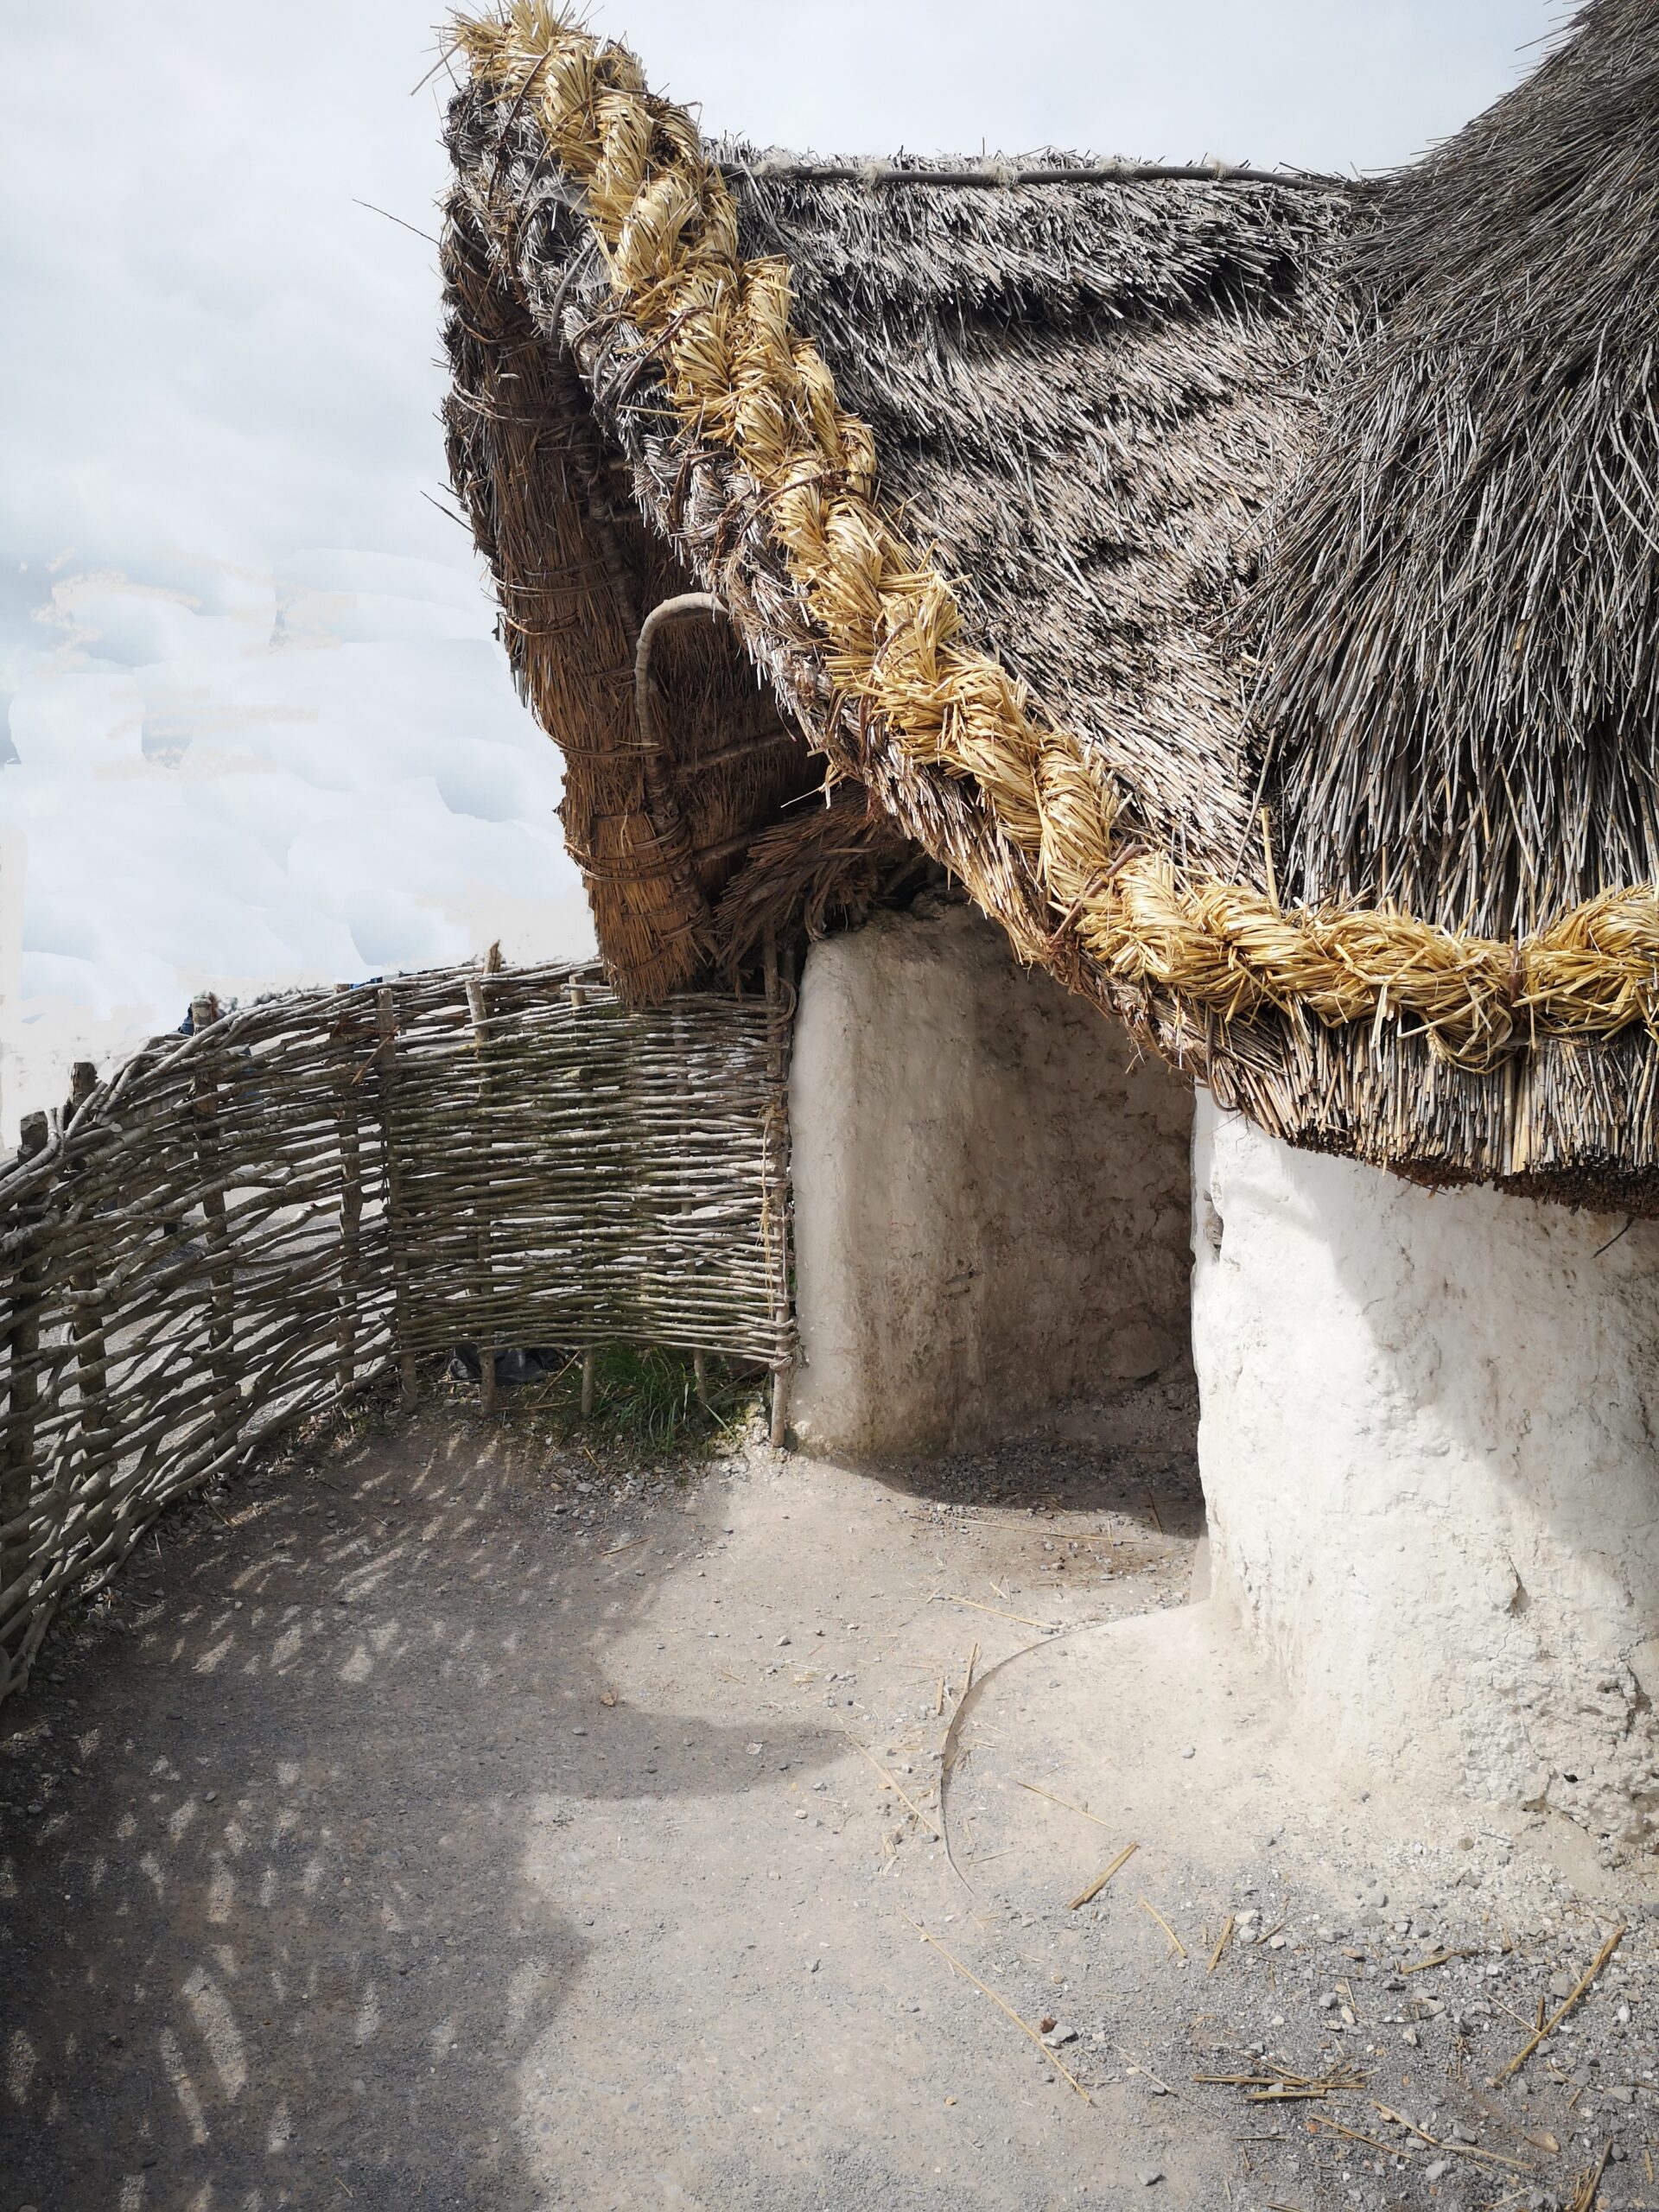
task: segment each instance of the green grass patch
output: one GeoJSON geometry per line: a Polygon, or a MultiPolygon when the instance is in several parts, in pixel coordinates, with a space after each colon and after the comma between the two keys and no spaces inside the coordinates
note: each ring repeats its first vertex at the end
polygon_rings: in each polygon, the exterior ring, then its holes
{"type": "MultiPolygon", "coordinates": [[[[498,1388],[497,1408],[507,1420],[529,1423],[556,1442],[576,1441],[626,1458],[708,1452],[734,1440],[764,1402],[766,1372],[756,1364],[707,1357],[704,1394],[700,1399],[692,1355],[664,1348],[619,1345],[595,1350],[592,1412],[582,1414],[582,1353],[570,1352],[549,1376],[524,1384],[498,1388]]],[[[463,1397],[477,1397],[476,1384],[451,1385],[463,1397]]]]}

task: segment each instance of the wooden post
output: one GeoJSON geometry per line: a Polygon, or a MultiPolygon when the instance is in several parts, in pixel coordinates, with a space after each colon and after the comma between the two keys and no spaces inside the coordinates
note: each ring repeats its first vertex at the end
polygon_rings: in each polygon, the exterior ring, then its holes
{"type": "MultiPolygon", "coordinates": [[[[480,1374],[480,1411],[486,1419],[493,1419],[497,1410],[490,1222],[490,1199],[487,1194],[481,1205],[475,1199],[475,1249],[484,1293],[484,1318],[486,1325],[477,1335],[480,1374]]],[[[479,1070],[480,1109],[478,1126],[474,1134],[474,1150],[481,1154],[482,1178],[487,1192],[493,1135],[493,1103],[486,988],[482,977],[474,975],[467,978],[466,988],[479,1070]]]]}
{"type": "Polygon", "coordinates": [[[767,1169],[763,1219],[776,1336],[768,1439],[775,1450],[786,1448],[793,1349],[789,1229],[790,1200],[787,1101],[790,1009],[781,977],[775,934],[768,928],[763,940],[764,977],[768,1011],[768,1071],[773,1094],[766,1115],[765,1141],[767,1169]]]}
{"type": "MultiPolygon", "coordinates": [[[[671,1028],[678,1076],[677,1090],[683,1115],[689,1122],[693,1109],[693,1085],[690,1074],[690,1030],[682,1005],[671,1001],[670,1010],[671,1028]]],[[[702,1348],[693,1348],[694,1392],[700,1408],[708,1410],[706,1355],[702,1348]]],[[[677,1209],[683,1220],[696,1213],[697,1200],[693,1197],[682,1198],[677,1209]]],[[[688,1265],[688,1254],[683,1249],[678,1256],[682,1269],[688,1265]]]]}
{"type": "Polygon", "coordinates": [[[354,1393],[360,1287],[360,1225],[363,1204],[358,1071],[353,1065],[353,1027],[346,1010],[353,995],[349,985],[336,986],[336,1001],[342,1005],[342,1016],[334,1031],[340,1043],[336,1114],[340,1166],[338,1319],[336,1370],[336,1393],[342,1401],[354,1393]]]}
{"type": "Polygon", "coordinates": [[[394,1297],[394,1318],[399,1365],[401,1394],[405,1408],[412,1408],[418,1401],[418,1376],[412,1341],[412,1289],[410,1261],[410,1228],[395,1121],[397,1076],[395,1043],[397,1029],[392,987],[384,984],[377,988],[377,1020],[379,1045],[376,1060],[385,1173],[387,1229],[394,1297]]]}
{"type": "MultiPolygon", "coordinates": [[[[235,1361],[233,1262],[227,1225],[219,1112],[219,1054],[198,1052],[194,1083],[195,1151],[202,1191],[201,1205],[207,1261],[209,1363],[215,1386],[213,1408],[216,1440],[222,1453],[234,1446],[239,1431],[241,1408],[235,1361]]],[[[202,1036],[219,1018],[215,1002],[209,997],[200,995],[191,1001],[193,1034],[202,1036]]]]}
{"type": "MultiPolygon", "coordinates": [[[[590,1346],[582,1355],[581,1375],[581,1393],[580,1409],[583,1420],[591,1418],[594,1408],[595,1384],[595,1351],[590,1346]]],[[[581,982],[573,977],[567,985],[569,1003],[574,1012],[580,1013],[586,1002],[585,993],[581,982]]]]}
{"type": "MultiPolygon", "coordinates": [[[[48,1262],[33,1243],[26,1244],[16,1268],[8,1323],[10,1381],[6,1421],[0,1436],[0,1529],[8,1532],[0,1541],[0,1600],[10,1591],[20,1605],[34,1557],[31,1510],[34,1503],[35,1427],[39,1404],[40,1317],[48,1262]]],[[[46,1114],[34,1112],[22,1119],[18,1157],[24,1161],[38,1157],[50,1140],[46,1114]]],[[[19,1211],[18,1228],[40,1227],[47,1213],[47,1192],[41,1192],[19,1211]]],[[[10,1674],[10,1654],[0,1650],[0,1688],[5,1685],[10,1674]]]]}
{"type": "MultiPolygon", "coordinates": [[[[103,1309],[98,1300],[99,1280],[96,1246],[89,1243],[84,1259],[73,1275],[73,1286],[79,1300],[74,1323],[78,1395],[79,1449],[73,1459],[65,1452],[61,1480],[67,1495],[75,1462],[84,1465],[99,1459],[108,1445],[107,1350],[103,1309]]],[[[97,1071],[92,1062],[79,1061],[72,1068],[71,1112],[81,1106],[97,1087],[97,1071]]]]}

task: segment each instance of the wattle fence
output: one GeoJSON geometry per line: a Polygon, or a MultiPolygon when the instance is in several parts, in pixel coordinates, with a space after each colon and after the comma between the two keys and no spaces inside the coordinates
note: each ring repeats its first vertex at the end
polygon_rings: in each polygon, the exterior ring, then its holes
{"type": "Polygon", "coordinates": [[[775,983],[763,998],[689,994],[651,1010],[625,1008],[594,966],[430,971],[364,987],[297,992],[216,1018],[198,1001],[194,1034],[156,1039],[105,1083],[83,1066],[62,1116],[27,1121],[22,1147],[0,1179],[0,1697],[21,1684],[58,1603],[101,1584],[166,1503],[234,1469],[295,1421],[346,1402],[395,1363],[412,1398],[421,1356],[467,1342],[480,1348],[486,1410],[493,1400],[493,1347],[645,1344],[752,1359],[785,1376],[793,1351],[789,1281],[786,1087],[790,995],[775,983]]]}

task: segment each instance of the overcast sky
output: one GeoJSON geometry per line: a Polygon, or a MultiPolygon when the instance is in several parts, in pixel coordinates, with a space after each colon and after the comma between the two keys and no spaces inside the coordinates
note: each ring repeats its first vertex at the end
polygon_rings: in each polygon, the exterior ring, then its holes
{"type": "MultiPolygon", "coordinates": [[[[491,632],[492,607],[463,533],[444,513],[434,250],[362,200],[430,232],[442,187],[441,77],[410,96],[436,54],[429,0],[290,0],[280,11],[228,10],[218,0],[69,0],[0,8],[0,270],[10,331],[0,392],[0,1141],[12,1138],[19,1109],[54,1097],[75,1050],[110,1060],[180,1015],[193,988],[251,992],[465,957],[501,935],[512,957],[583,953],[592,944],[578,886],[557,839],[557,757],[517,705],[491,632]]],[[[1168,159],[1203,155],[1365,170],[1407,160],[1513,84],[1560,10],[1525,0],[1030,0],[1015,10],[973,0],[609,0],[591,19],[635,45],[656,87],[701,107],[706,129],[821,152],[1023,150],[1043,143],[1168,159]]]]}

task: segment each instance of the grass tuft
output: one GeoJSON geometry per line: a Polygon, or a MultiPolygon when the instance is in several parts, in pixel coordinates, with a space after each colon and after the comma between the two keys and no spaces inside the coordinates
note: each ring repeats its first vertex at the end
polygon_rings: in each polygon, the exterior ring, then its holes
{"type": "MultiPolygon", "coordinates": [[[[704,1401],[699,1400],[692,1355],[666,1348],[626,1346],[600,1347],[594,1355],[594,1400],[591,1415],[582,1413],[582,1353],[572,1351],[544,1379],[519,1387],[499,1389],[497,1404],[503,1416],[531,1425],[553,1442],[577,1442],[626,1457],[714,1452],[734,1440],[762,1408],[766,1372],[753,1363],[707,1357],[704,1401]]],[[[453,1385],[461,1395],[475,1395],[475,1384],[453,1385]]]]}

